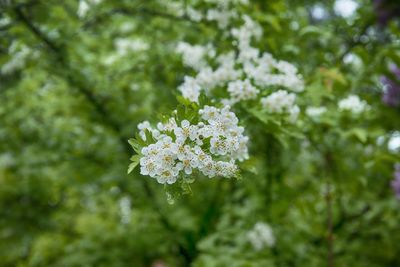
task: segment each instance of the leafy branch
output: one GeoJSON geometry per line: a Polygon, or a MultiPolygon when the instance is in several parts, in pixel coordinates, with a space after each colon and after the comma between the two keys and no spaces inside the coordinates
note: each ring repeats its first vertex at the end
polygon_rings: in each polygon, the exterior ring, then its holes
{"type": "MultiPolygon", "coordinates": [[[[110,116],[110,113],[100,100],[90,88],[94,88],[94,86],[88,86],[86,81],[83,82],[79,75],[79,71],[75,70],[68,61],[65,53],[63,52],[67,50],[66,46],[61,46],[57,44],[52,40],[43,32],[35,24],[25,13],[23,9],[26,6],[17,5],[12,9],[17,18],[35,37],[48,47],[61,66],[58,68],[64,70],[61,72],[56,70],[56,74],[64,78],[84,96],[88,103],[90,103],[97,113],[101,117],[104,124],[111,128],[117,134],[121,144],[124,148],[126,153],[130,156],[131,150],[126,138],[121,135],[122,126],[110,116]]],[[[163,226],[168,231],[173,235],[176,230],[163,213],[160,206],[158,205],[153,192],[145,179],[141,179],[144,190],[148,198],[152,200],[154,210],[158,215],[163,226]]],[[[191,261],[191,255],[183,245],[178,242],[177,247],[187,263],[191,261]]]]}

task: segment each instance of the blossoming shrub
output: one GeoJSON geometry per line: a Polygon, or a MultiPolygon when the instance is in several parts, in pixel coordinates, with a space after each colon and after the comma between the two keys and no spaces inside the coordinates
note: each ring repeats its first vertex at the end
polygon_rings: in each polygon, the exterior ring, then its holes
{"type": "Polygon", "coordinates": [[[399,266],[400,177],[396,163],[400,163],[399,74],[397,69],[400,64],[398,7],[397,0],[378,0],[375,9],[370,0],[273,0],[163,0],[141,1],[117,0],[85,0],[43,1],[20,0],[0,2],[0,267],[85,266],[240,267],[399,266]],[[336,12],[348,1],[353,2],[345,12],[336,12]],[[131,155],[130,175],[125,174],[131,155]]]}

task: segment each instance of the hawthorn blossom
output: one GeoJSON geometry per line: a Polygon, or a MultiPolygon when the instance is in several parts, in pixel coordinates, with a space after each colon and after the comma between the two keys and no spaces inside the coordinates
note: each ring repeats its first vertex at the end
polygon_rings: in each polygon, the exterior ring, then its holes
{"type": "Polygon", "coordinates": [[[188,76],[185,76],[184,79],[184,83],[178,87],[178,90],[181,91],[181,92],[183,96],[184,97],[194,102],[198,102],[198,98],[200,95],[201,88],[197,81],[192,77],[188,76]]]}
{"type": "Polygon", "coordinates": [[[129,53],[130,52],[139,52],[150,49],[149,48],[149,44],[143,40],[138,38],[134,39],[123,38],[119,38],[114,41],[114,44],[117,50],[118,55],[123,56],[129,53]]]}
{"type": "Polygon", "coordinates": [[[369,106],[368,105],[366,101],[362,100],[356,95],[350,95],[346,98],[341,100],[338,104],[339,110],[344,111],[348,111],[354,114],[359,114],[367,110],[369,106]]]}
{"type": "Polygon", "coordinates": [[[205,57],[206,57],[208,53],[213,53],[210,51],[208,51],[207,47],[206,47],[199,45],[192,45],[188,43],[184,42],[180,42],[177,46],[176,51],[177,53],[182,55],[183,63],[183,64],[192,68],[196,70],[200,70],[202,68],[206,66],[206,64],[205,57]]]}
{"type": "Polygon", "coordinates": [[[168,119],[165,123],[159,122],[156,129],[147,121],[142,122],[138,126],[140,137],[146,142],[146,130],[153,136],[155,142],[143,147],[140,152],[140,173],[156,179],[159,183],[166,184],[174,184],[181,175],[190,175],[194,172],[198,172],[210,178],[217,176],[226,177],[234,177],[238,172],[238,168],[235,162],[244,160],[248,158],[248,152],[247,147],[248,137],[243,135],[244,128],[238,125],[238,120],[235,114],[231,112],[229,106],[220,109],[212,106],[206,106],[198,111],[199,120],[195,125],[187,120],[177,122],[172,118],[168,119]]]}
{"type": "Polygon", "coordinates": [[[254,225],[253,229],[248,232],[247,235],[248,240],[256,251],[260,251],[266,247],[272,247],[274,246],[276,241],[273,232],[272,228],[267,224],[262,222],[258,222],[254,225]]]}
{"type": "Polygon", "coordinates": [[[38,52],[33,51],[28,47],[16,41],[13,41],[8,50],[8,52],[10,56],[9,60],[5,62],[4,63],[0,68],[0,72],[5,75],[11,74],[12,73],[23,68],[26,64],[29,59],[32,58],[37,58],[38,56],[38,52]]]}
{"type": "Polygon", "coordinates": [[[77,13],[78,17],[82,18],[86,16],[86,15],[90,9],[90,5],[96,5],[100,3],[101,3],[102,0],[80,0],[79,3],[77,13]]]}
{"type": "Polygon", "coordinates": [[[256,98],[259,92],[259,90],[251,84],[250,80],[246,79],[247,80],[239,80],[233,81],[228,83],[228,89],[227,89],[230,94],[232,100],[236,102],[238,102],[242,100],[247,100],[256,98]]]}
{"type": "MultiPolygon", "coordinates": [[[[304,83],[296,67],[287,61],[277,60],[270,54],[266,52],[262,53],[259,49],[252,46],[252,42],[260,39],[263,33],[261,26],[249,16],[243,15],[231,20],[241,20],[241,25],[230,28],[231,22],[226,30],[232,37],[239,53],[232,51],[214,56],[205,56],[207,49],[215,53],[215,49],[207,47],[188,45],[184,43],[179,44],[178,53],[182,54],[184,64],[192,67],[198,73],[193,76],[185,76],[184,81],[178,88],[184,97],[191,101],[198,103],[198,98],[201,92],[212,98],[219,100],[222,104],[232,106],[240,102],[252,100],[257,102],[269,113],[287,114],[287,119],[291,122],[295,122],[300,111],[299,107],[295,104],[296,94],[304,90],[304,83]],[[267,91],[269,95],[263,97],[267,91]],[[275,98],[279,101],[275,104],[275,98]]],[[[229,5],[219,8],[225,8],[229,5]]]]}
{"type": "Polygon", "coordinates": [[[264,108],[270,113],[290,113],[293,109],[295,105],[296,95],[292,93],[288,93],[288,92],[284,90],[280,90],[273,93],[266,97],[261,98],[261,103],[264,108]]]}
{"type": "Polygon", "coordinates": [[[306,110],[306,114],[310,117],[319,117],[327,111],[327,108],[325,107],[308,107],[306,110]]]}

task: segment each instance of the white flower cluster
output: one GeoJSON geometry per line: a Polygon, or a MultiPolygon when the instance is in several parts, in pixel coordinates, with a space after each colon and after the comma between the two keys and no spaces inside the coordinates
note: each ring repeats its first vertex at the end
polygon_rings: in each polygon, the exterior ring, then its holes
{"type": "Polygon", "coordinates": [[[143,40],[138,38],[134,39],[124,38],[119,38],[114,41],[114,44],[117,50],[117,53],[122,56],[127,54],[129,52],[137,52],[147,50],[149,49],[149,44],[143,40]]]}
{"type": "Polygon", "coordinates": [[[296,96],[294,93],[289,93],[284,90],[279,90],[266,97],[261,98],[261,104],[269,113],[288,114],[291,121],[295,121],[297,118],[300,111],[299,107],[295,104],[296,96]]]}
{"type": "Polygon", "coordinates": [[[251,230],[247,233],[247,237],[249,241],[255,250],[259,251],[266,247],[273,247],[275,244],[275,236],[274,236],[272,228],[267,224],[262,222],[257,222],[254,226],[252,230],[251,230]]]}
{"type": "MultiPolygon", "coordinates": [[[[205,0],[204,2],[211,5],[207,10],[207,12],[205,13],[195,9],[194,7],[185,5],[185,3],[181,1],[176,2],[172,1],[161,1],[167,11],[172,14],[178,16],[187,16],[191,20],[195,22],[199,22],[203,20],[210,21],[215,21],[220,29],[224,29],[230,24],[233,19],[237,19],[238,15],[236,11],[231,8],[238,5],[248,5],[250,1],[246,0],[205,0]]],[[[202,0],[197,2],[203,4],[202,0]]]]}
{"type": "Polygon", "coordinates": [[[235,114],[227,107],[220,109],[214,107],[206,106],[199,111],[200,121],[196,124],[191,124],[186,120],[181,121],[179,126],[174,118],[170,118],[167,123],[158,123],[156,128],[152,128],[149,122],[144,122],[138,125],[142,139],[146,141],[146,135],[145,130],[149,131],[156,142],[145,147],[141,151],[142,157],[140,160],[140,171],[142,175],[148,175],[156,179],[160,183],[164,184],[166,183],[171,184],[176,182],[181,172],[190,175],[195,170],[210,178],[217,176],[226,177],[234,177],[238,171],[236,160],[242,161],[248,158],[248,152],[247,147],[248,137],[243,135],[244,129],[243,127],[238,126],[238,120],[235,114]]]}
{"type": "Polygon", "coordinates": [[[215,21],[220,29],[226,29],[232,19],[237,18],[238,14],[234,10],[230,10],[226,8],[219,9],[215,8],[217,9],[208,9],[206,19],[209,21],[215,21]]]}
{"type": "Polygon", "coordinates": [[[12,73],[17,70],[22,69],[25,65],[28,58],[32,53],[32,50],[27,47],[23,45],[22,46],[17,43],[18,42],[13,42],[11,46],[9,48],[9,54],[11,55],[10,60],[5,63],[1,66],[1,73],[4,74],[8,74],[12,73]]]}
{"type": "Polygon", "coordinates": [[[188,43],[184,42],[181,42],[177,44],[176,52],[182,55],[183,64],[196,70],[199,70],[207,66],[206,57],[207,56],[211,57],[215,56],[215,50],[210,47],[212,46],[208,46],[192,45],[188,43]]]}
{"type": "Polygon", "coordinates": [[[114,45],[116,49],[116,53],[113,53],[109,55],[104,58],[103,63],[106,65],[110,65],[114,63],[120,59],[124,56],[131,52],[141,52],[149,49],[149,43],[144,40],[137,38],[133,39],[129,38],[119,38],[114,41],[114,45]]]}
{"type": "Polygon", "coordinates": [[[252,48],[250,44],[252,39],[252,38],[259,39],[262,35],[262,29],[260,25],[254,21],[247,15],[243,15],[243,23],[241,27],[231,29],[231,33],[234,38],[235,39],[241,53],[246,53],[248,56],[239,56],[239,59],[246,61],[252,59],[257,58],[259,53],[258,49],[252,48]]]}
{"type": "Polygon", "coordinates": [[[257,88],[252,85],[249,79],[245,79],[247,80],[240,80],[232,81],[228,83],[228,89],[227,89],[230,94],[232,102],[238,102],[242,100],[247,100],[256,98],[259,92],[257,88]]]}
{"type": "Polygon", "coordinates": [[[356,95],[349,95],[348,97],[339,101],[338,106],[339,110],[344,111],[350,111],[350,112],[355,114],[359,114],[367,110],[369,107],[366,101],[362,100],[356,95]]]}
{"type": "Polygon", "coordinates": [[[239,14],[232,7],[239,5],[248,5],[250,1],[246,0],[226,0],[222,1],[218,0],[207,0],[207,2],[215,5],[215,8],[209,8],[205,17],[206,20],[211,21],[215,21],[220,29],[224,30],[225,29],[229,26],[231,22],[239,17],[239,14]]]}
{"type": "Polygon", "coordinates": [[[130,198],[125,196],[126,197],[122,197],[119,202],[121,219],[121,223],[126,224],[128,224],[131,220],[131,212],[132,214],[131,205],[131,200],[130,198]]]}
{"type": "Polygon", "coordinates": [[[327,111],[327,108],[325,107],[308,107],[306,110],[306,114],[310,117],[319,117],[327,111]]]}
{"type": "MultiPolygon", "coordinates": [[[[183,55],[184,63],[197,71],[197,75],[193,77],[186,76],[183,83],[178,89],[184,97],[194,102],[198,102],[198,98],[202,90],[208,95],[212,96],[215,90],[225,89],[228,96],[227,98],[220,99],[223,104],[232,105],[242,101],[257,99],[261,92],[268,90],[271,94],[267,97],[261,98],[261,105],[267,108],[267,112],[282,113],[286,113],[294,122],[299,112],[299,108],[295,103],[296,95],[294,94],[304,90],[304,83],[296,67],[288,62],[274,59],[270,53],[260,53],[259,49],[255,48],[251,46],[251,41],[261,38],[262,34],[262,29],[259,24],[253,21],[248,15],[242,16],[243,23],[241,27],[230,29],[229,31],[238,49],[238,53],[231,52],[217,56],[212,64],[207,64],[206,59],[204,56],[206,48],[202,49],[198,46],[185,47],[185,49],[178,49],[177,52],[183,55]],[[288,93],[282,89],[294,92],[295,93],[288,93]],[[270,89],[278,89],[275,93],[270,89]],[[273,100],[278,100],[277,104],[273,100]]],[[[208,46],[207,49],[215,51],[208,46]]]]}

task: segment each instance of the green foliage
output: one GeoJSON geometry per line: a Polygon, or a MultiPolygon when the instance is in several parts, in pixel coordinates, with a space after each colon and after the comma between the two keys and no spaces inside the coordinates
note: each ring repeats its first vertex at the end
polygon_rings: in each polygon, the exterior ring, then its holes
{"type": "Polygon", "coordinates": [[[334,1],[252,0],[250,5],[241,5],[235,10],[250,16],[262,26],[264,34],[259,41],[260,49],[297,66],[305,81],[305,90],[297,97],[301,112],[297,124],[289,124],[281,115],[271,115],[249,103],[236,106],[235,111],[250,138],[250,159],[240,163],[241,179],[213,179],[188,177],[166,188],[147,176],[141,176],[139,162],[142,147],[153,141],[149,132],[144,142],[135,129],[142,120],[163,121],[171,113],[179,122],[186,118],[196,123],[199,107],[216,103],[202,94],[197,105],[180,96],[176,88],[182,83],[184,76],[193,72],[182,64],[181,57],[174,52],[179,41],[205,45],[210,42],[222,53],[232,46],[231,40],[226,40],[214,21],[195,21],[173,9],[174,4],[190,6],[203,13],[216,6],[208,1],[115,0],[87,1],[89,8],[84,16],[77,15],[80,0],[18,1],[0,1],[0,266],[36,267],[55,266],[185,266],[206,267],[323,266],[327,264],[330,243],[335,266],[400,266],[399,202],[394,196],[389,184],[393,177],[393,165],[400,160],[399,150],[387,149],[391,133],[400,130],[399,107],[387,107],[381,102],[382,86],[380,79],[383,74],[394,79],[389,67],[391,63],[400,66],[400,23],[393,19],[385,27],[377,23],[372,1],[359,0],[357,12],[350,18],[339,17],[334,11],[334,1]],[[257,252],[249,242],[247,234],[258,221],[270,224],[276,239],[275,245],[257,252]],[[369,111],[359,115],[338,111],[337,101],[355,93],[370,104],[369,111]],[[328,111],[321,116],[311,117],[304,113],[309,106],[326,107],[328,111]],[[326,15],[321,21],[311,16],[314,5],[324,8],[326,15]],[[136,49],[124,49],[118,40],[136,40],[136,49]]]}

